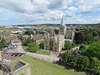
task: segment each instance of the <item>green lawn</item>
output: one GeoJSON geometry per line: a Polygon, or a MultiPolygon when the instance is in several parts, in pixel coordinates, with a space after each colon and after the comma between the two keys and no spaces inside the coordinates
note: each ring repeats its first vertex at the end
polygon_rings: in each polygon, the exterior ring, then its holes
{"type": "MultiPolygon", "coordinates": [[[[50,55],[50,52],[42,51],[44,50],[38,50],[40,51],[35,52],[39,54],[50,55]]],[[[23,46],[25,51],[29,51],[27,50],[28,46],[23,46]]]]}
{"type": "Polygon", "coordinates": [[[54,64],[44,61],[43,61],[36,59],[31,58],[33,57],[27,56],[25,54],[25,56],[21,58],[23,60],[30,64],[31,70],[31,75],[86,75],[86,73],[82,72],[77,72],[73,69],[68,70],[66,69],[65,68],[65,67],[54,64]]]}
{"type": "Polygon", "coordinates": [[[36,52],[39,54],[50,55],[50,52],[42,51],[44,50],[40,50],[36,52]]]}
{"type": "Polygon", "coordinates": [[[10,29],[5,30],[4,28],[4,30],[0,30],[0,32],[4,32],[7,31],[5,32],[12,31],[16,31],[13,29],[8,30],[10,29]]]}

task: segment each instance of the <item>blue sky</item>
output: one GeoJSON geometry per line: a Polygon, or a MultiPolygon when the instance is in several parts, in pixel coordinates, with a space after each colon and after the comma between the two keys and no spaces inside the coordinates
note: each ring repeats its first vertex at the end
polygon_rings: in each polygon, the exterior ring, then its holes
{"type": "Polygon", "coordinates": [[[65,23],[68,24],[87,24],[96,23],[100,23],[100,0],[0,0],[0,25],[12,25],[25,24],[29,23],[27,24],[44,24],[48,23],[55,24],[60,24],[60,21],[63,15],[64,15],[65,23]]]}

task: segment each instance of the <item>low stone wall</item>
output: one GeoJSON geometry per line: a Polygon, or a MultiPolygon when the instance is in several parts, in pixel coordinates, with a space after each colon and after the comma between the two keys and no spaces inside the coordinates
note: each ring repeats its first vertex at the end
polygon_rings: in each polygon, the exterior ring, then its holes
{"type": "Polygon", "coordinates": [[[24,73],[24,75],[31,75],[30,64],[27,63],[21,60],[19,61],[25,64],[25,65],[18,69],[13,72],[12,75],[21,75],[19,74],[24,73]]]}

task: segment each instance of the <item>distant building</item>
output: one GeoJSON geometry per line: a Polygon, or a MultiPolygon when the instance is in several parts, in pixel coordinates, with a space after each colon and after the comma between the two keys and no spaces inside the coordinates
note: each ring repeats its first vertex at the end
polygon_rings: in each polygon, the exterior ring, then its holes
{"type": "Polygon", "coordinates": [[[31,35],[31,40],[32,38],[33,42],[37,42],[35,43],[40,44],[43,40],[44,42],[44,36],[42,35],[31,35]]]}
{"type": "Polygon", "coordinates": [[[45,35],[45,37],[44,41],[45,39],[44,44],[45,42],[44,46],[44,49],[56,51],[60,52],[64,47],[64,44],[67,42],[73,43],[75,33],[74,30],[69,29],[71,30],[67,30],[67,28],[64,23],[64,18],[62,18],[61,25],[58,30],[59,31],[55,30],[57,31],[53,30],[52,30],[50,34],[48,33],[49,34],[45,35]]]}

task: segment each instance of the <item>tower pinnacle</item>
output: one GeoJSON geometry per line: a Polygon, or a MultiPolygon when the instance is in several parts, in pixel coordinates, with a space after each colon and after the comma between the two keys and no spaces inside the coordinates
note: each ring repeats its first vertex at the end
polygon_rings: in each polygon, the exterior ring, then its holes
{"type": "Polygon", "coordinates": [[[64,20],[64,16],[63,15],[61,22],[61,26],[65,26],[64,20]]]}

